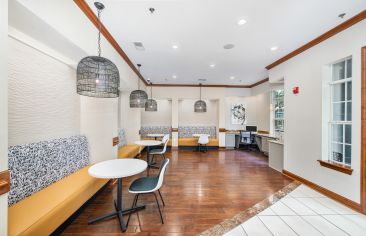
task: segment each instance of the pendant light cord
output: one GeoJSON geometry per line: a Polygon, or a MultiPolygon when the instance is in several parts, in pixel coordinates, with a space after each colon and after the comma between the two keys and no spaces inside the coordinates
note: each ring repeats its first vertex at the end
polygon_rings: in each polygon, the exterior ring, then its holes
{"type": "Polygon", "coordinates": [[[98,28],[98,55],[100,58],[101,54],[101,21],[100,19],[101,15],[101,11],[103,10],[99,9],[97,10],[98,12],[98,25],[99,23],[98,28]]]}
{"type": "MultiPolygon", "coordinates": [[[[140,79],[138,74],[138,90],[140,90],[140,79]]],[[[141,64],[137,64],[138,68],[138,71],[140,75],[140,70],[141,64]]]]}
{"type": "Polygon", "coordinates": [[[150,95],[152,100],[152,83],[150,83],[150,92],[151,94],[150,95]]]}
{"type": "Polygon", "coordinates": [[[201,92],[202,84],[200,84],[200,101],[201,99],[201,92]]]}

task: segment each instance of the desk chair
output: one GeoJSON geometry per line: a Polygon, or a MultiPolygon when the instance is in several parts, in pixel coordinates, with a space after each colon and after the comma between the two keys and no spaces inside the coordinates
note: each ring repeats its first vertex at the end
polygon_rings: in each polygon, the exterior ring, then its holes
{"type": "MultiPolygon", "coordinates": [[[[165,159],[164,159],[161,165],[160,170],[158,175],[153,177],[142,177],[138,179],[137,179],[130,185],[129,190],[130,193],[136,194],[133,201],[132,207],[136,206],[138,199],[139,195],[142,194],[154,194],[156,202],[158,207],[161,220],[162,224],[164,224],[164,222],[159,203],[157,196],[155,192],[157,191],[159,194],[164,207],[165,203],[162,196],[160,192],[160,188],[162,187],[163,182],[166,169],[169,163],[169,159],[167,158],[165,159]]],[[[127,221],[126,226],[128,226],[130,219],[131,213],[130,213],[127,221]]]]}
{"type": "Polygon", "coordinates": [[[249,148],[252,144],[253,143],[252,141],[252,137],[251,132],[247,131],[240,131],[240,136],[239,147],[240,145],[244,146],[245,150],[249,150],[249,148]]]}

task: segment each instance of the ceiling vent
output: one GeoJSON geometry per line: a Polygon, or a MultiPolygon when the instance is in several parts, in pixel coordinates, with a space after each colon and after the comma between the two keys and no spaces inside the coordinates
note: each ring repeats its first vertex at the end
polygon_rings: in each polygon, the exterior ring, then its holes
{"type": "Polygon", "coordinates": [[[198,81],[203,82],[207,81],[207,79],[198,79],[198,81]]]}
{"type": "Polygon", "coordinates": [[[146,50],[145,49],[142,43],[140,42],[135,42],[133,43],[136,49],[137,50],[142,51],[146,50]]]}

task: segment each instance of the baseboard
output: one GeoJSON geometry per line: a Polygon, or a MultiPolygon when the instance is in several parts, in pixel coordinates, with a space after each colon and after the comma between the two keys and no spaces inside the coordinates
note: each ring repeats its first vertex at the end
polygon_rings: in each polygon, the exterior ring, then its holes
{"type": "Polygon", "coordinates": [[[362,213],[361,208],[361,204],[355,202],[338,194],[331,191],[312,182],[297,175],[292,173],[292,172],[285,170],[281,172],[288,177],[302,183],[302,184],[306,185],[311,188],[334,200],[361,213],[362,213]]]}

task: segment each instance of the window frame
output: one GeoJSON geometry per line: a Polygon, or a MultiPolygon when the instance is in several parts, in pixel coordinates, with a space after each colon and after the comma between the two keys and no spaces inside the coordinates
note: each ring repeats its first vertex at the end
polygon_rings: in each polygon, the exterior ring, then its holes
{"type": "Polygon", "coordinates": [[[273,125],[273,129],[274,133],[279,132],[283,133],[284,131],[284,111],[285,107],[284,102],[284,88],[273,88],[271,92],[271,100],[273,108],[273,120],[272,118],[273,125]],[[281,102],[281,99],[283,104],[282,109],[282,118],[278,118],[276,117],[276,113],[275,106],[276,102],[281,102]],[[276,129],[276,121],[282,121],[282,129],[276,129]],[[282,91],[283,95],[275,98],[275,92],[278,91],[282,91]]]}
{"type": "Polygon", "coordinates": [[[352,113],[353,95],[349,101],[348,98],[348,83],[351,82],[351,92],[352,94],[352,89],[353,73],[351,73],[351,77],[347,78],[347,74],[349,67],[347,63],[348,60],[351,60],[351,65],[350,67],[352,71],[353,63],[352,56],[348,56],[350,57],[343,58],[330,64],[330,79],[328,85],[330,91],[329,96],[329,107],[330,105],[329,113],[330,111],[328,122],[328,160],[332,162],[346,166],[351,167],[352,163],[352,138],[350,143],[346,143],[346,126],[350,124],[351,130],[351,138],[352,136],[352,123],[353,118],[351,112],[351,119],[348,119],[348,107],[347,105],[350,101],[351,105],[351,111],[352,113]],[[345,66],[344,73],[344,79],[340,79],[335,81],[333,79],[333,66],[343,61],[345,66]],[[344,102],[344,120],[334,120],[334,104],[340,104],[344,102]],[[344,100],[340,101],[334,101],[334,86],[339,84],[344,84],[344,100]],[[342,142],[335,141],[333,138],[333,125],[342,125],[342,142]],[[342,145],[342,162],[338,161],[333,158],[333,148],[332,148],[334,144],[342,145]],[[351,153],[350,158],[350,163],[346,163],[346,157],[345,155],[346,145],[350,146],[351,153]]]}

